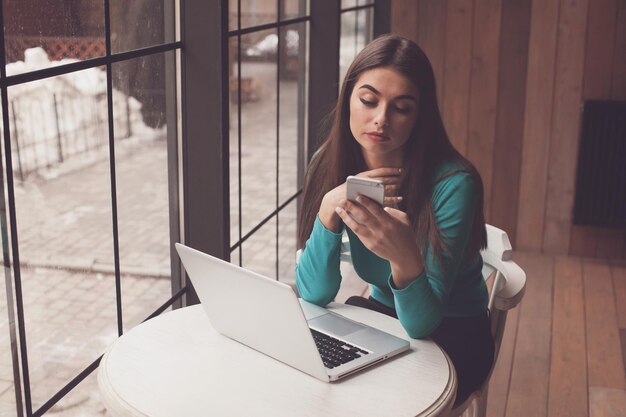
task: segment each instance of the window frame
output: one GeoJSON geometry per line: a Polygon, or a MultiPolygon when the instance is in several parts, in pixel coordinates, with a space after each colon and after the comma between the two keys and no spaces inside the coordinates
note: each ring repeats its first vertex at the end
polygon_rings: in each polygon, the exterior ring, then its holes
{"type": "MultiPolygon", "coordinates": [[[[41,416],[89,375],[98,367],[101,357],[96,359],[35,411],[32,406],[19,254],[9,119],[8,90],[10,86],[53,77],[94,67],[105,66],[107,76],[107,102],[113,224],[116,298],[118,336],[123,334],[122,318],[120,258],[118,237],[112,87],[112,65],[119,62],[167,52],[166,57],[166,93],[167,123],[177,129],[169,129],[167,138],[171,277],[172,296],[145,319],[152,318],[170,307],[177,308],[198,303],[197,294],[184,275],[174,247],[178,240],[227,261],[233,248],[230,241],[229,150],[229,106],[228,53],[229,38],[233,35],[228,26],[228,0],[208,0],[203,2],[167,0],[177,17],[175,30],[180,36],[180,40],[118,53],[111,53],[110,0],[104,0],[106,52],[104,56],[7,77],[4,32],[0,33],[0,99],[2,103],[4,146],[0,153],[5,162],[1,175],[6,175],[6,184],[0,177],[0,226],[2,230],[4,264],[13,266],[5,269],[5,275],[16,401],[18,416],[41,416]],[[209,133],[220,140],[209,140],[209,133]],[[7,237],[9,229],[11,238],[9,243],[7,237]],[[9,201],[4,200],[5,191],[9,201]]],[[[318,146],[319,124],[337,98],[341,4],[335,0],[310,0],[308,17],[281,20],[277,26],[309,21],[308,80],[301,88],[308,89],[306,113],[301,112],[304,122],[298,153],[298,184],[302,179],[308,162],[318,146]]],[[[390,30],[390,0],[376,0],[371,4],[350,9],[374,7],[374,37],[390,30]]],[[[237,33],[268,28],[266,24],[253,28],[240,29],[237,33]]],[[[3,6],[0,0],[0,23],[4,22],[3,6]]],[[[166,39],[176,39],[171,33],[166,32],[166,39]]],[[[277,206],[274,216],[287,204],[277,206]]],[[[300,196],[300,189],[289,201],[300,196]]],[[[278,0],[279,11],[282,0],[278,0]]]]}
{"type": "MultiPolygon", "coordinates": [[[[109,158],[110,164],[112,219],[116,314],[118,336],[123,335],[123,322],[119,241],[117,210],[117,194],[115,152],[115,134],[113,112],[113,64],[158,54],[165,54],[166,90],[167,121],[178,125],[178,103],[176,81],[176,59],[172,57],[182,49],[183,41],[173,41],[122,52],[111,53],[110,0],[104,0],[105,55],[68,64],[7,76],[6,71],[5,38],[4,31],[0,31],[0,99],[2,103],[2,116],[4,148],[0,150],[0,157],[4,162],[0,180],[0,223],[3,241],[3,259],[5,266],[6,294],[16,402],[16,411],[18,416],[38,417],[44,414],[97,368],[102,356],[98,357],[37,409],[33,411],[29,368],[21,273],[19,240],[17,224],[8,98],[8,87],[55,77],[95,67],[105,67],[106,71],[109,158]],[[8,202],[3,198],[6,192],[8,202]],[[6,174],[6,191],[4,178],[6,174]]],[[[178,214],[178,183],[173,178],[178,170],[177,147],[177,134],[175,129],[168,129],[167,141],[168,155],[168,168],[170,247],[179,238],[179,221],[172,214],[178,214]]],[[[146,320],[163,312],[183,296],[186,289],[180,285],[180,265],[176,262],[171,262],[173,295],[151,314],[146,320]]],[[[179,22],[176,18],[180,5],[180,0],[164,0],[164,14],[174,20],[174,32],[178,30],[179,22]]],[[[165,39],[176,39],[171,27],[165,26],[165,39]]],[[[0,0],[0,24],[4,22],[4,0],[0,0]]]]}

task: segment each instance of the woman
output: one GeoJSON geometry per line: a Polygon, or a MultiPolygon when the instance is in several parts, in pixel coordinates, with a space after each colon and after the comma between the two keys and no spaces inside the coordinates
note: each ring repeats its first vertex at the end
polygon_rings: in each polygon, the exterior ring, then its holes
{"type": "Polygon", "coordinates": [[[305,183],[297,243],[303,250],[296,271],[297,287],[302,299],[324,306],[336,296],[341,282],[339,263],[342,231],[345,227],[350,240],[352,261],[357,274],[370,284],[370,298],[352,297],[346,303],[369,308],[398,318],[409,336],[415,338],[431,337],[449,354],[458,374],[457,405],[484,382],[491,368],[494,349],[487,312],[488,294],[481,272],[482,262],[479,252],[486,244],[482,182],[476,169],[454,149],[448,138],[437,106],[434,75],[428,58],[416,44],[398,36],[386,35],[373,41],[362,50],[349,68],[341,89],[329,134],[311,162],[305,183]],[[363,196],[347,202],[345,180],[349,174],[382,180],[385,185],[385,208],[363,196]]]}

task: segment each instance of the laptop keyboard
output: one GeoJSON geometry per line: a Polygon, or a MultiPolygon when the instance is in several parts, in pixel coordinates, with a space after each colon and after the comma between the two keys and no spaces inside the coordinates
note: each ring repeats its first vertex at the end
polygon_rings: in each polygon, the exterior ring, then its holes
{"type": "Polygon", "coordinates": [[[319,352],[326,368],[331,369],[368,354],[368,352],[357,347],[322,333],[313,329],[310,329],[319,352]]]}

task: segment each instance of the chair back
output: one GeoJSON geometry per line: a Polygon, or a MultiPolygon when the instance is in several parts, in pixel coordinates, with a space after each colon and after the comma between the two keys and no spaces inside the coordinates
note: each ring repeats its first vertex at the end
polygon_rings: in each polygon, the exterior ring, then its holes
{"type": "Polygon", "coordinates": [[[487,247],[480,252],[483,259],[483,275],[486,280],[493,279],[489,303],[491,323],[491,328],[496,348],[494,362],[496,361],[503,335],[508,311],[518,305],[525,294],[526,273],[512,260],[512,248],[506,232],[491,225],[486,225],[487,235],[487,247]]]}
{"type": "Polygon", "coordinates": [[[489,375],[483,385],[463,402],[451,410],[448,417],[466,416],[473,417],[486,417],[486,412],[489,382],[498,357],[505,327],[508,311],[518,305],[524,296],[526,279],[525,273],[512,259],[512,248],[506,232],[491,225],[486,224],[487,236],[487,247],[480,252],[483,259],[483,277],[488,283],[492,279],[489,303],[491,329],[495,346],[494,360],[489,375]]]}

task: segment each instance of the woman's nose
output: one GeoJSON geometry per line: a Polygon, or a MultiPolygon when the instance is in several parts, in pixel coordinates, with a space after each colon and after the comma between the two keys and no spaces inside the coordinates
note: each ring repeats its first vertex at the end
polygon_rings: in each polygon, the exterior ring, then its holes
{"type": "Polygon", "coordinates": [[[386,109],[384,109],[378,113],[374,121],[375,125],[380,127],[387,126],[388,124],[388,120],[387,113],[386,109]]]}

